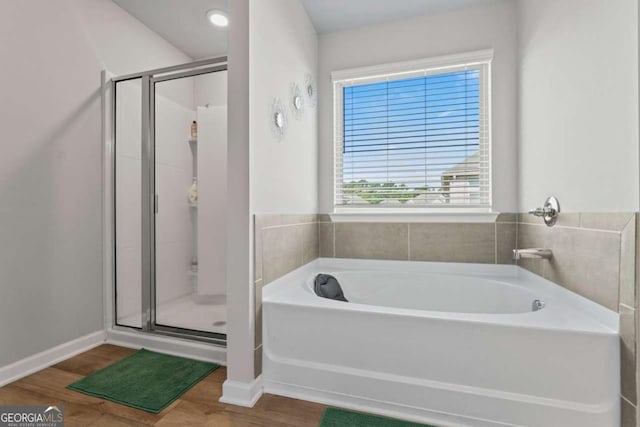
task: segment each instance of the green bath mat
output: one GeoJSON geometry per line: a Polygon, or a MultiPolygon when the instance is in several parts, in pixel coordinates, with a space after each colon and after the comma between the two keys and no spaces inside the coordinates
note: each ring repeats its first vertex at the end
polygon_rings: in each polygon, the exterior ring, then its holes
{"type": "Polygon", "coordinates": [[[101,398],[152,413],[158,413],[178,398],[185,392],[217,368],[217,364],[199,361],[163,354],[142,349],[135,353],[66,387],[68,388],[89,395],[101,398]]]}
{"type": "Polygon", "coordinates": [[[372,415],[333,408],[327,408],[325,411],[319,427],[435,427],[423,424],[419,424],[405,421],[372,415]]]}

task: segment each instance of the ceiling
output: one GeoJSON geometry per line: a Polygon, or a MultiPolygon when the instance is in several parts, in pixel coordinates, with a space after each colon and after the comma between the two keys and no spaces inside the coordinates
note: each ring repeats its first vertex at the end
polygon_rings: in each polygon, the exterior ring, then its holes
{"type": "Polygon", "coordinates": [[[215,27],[209,23],[206,17],[206,12],[212,9],[228,10],[227,0],[185,0],[181,1],[171,0],[112,0],[117,4],[183,52],[195,59],[224,55],[227,51],[227,30],[215,27]]]}
{"type": "Polygon", "coordinates": [[[415,16],[436,13],[495,2],[501,0],[301,0],[305,7],[316,29],[320,33],[332,32],[390,21],[406,19],[415,16]]]}
{"type": "MultiPolygon", "coordinates": [[[[206,12],[212,9],[228,10],[228,0],[112,0],[117,4],[183,52],[195,59],[224,55],[227,51],[227,30],[212,26],[206,19],[206,12]]],[[[437,13],[485,4],[504,0],[301,0],[318,32],[325,33],[385,22],[405,19],[415,16],[437,13]]]]}

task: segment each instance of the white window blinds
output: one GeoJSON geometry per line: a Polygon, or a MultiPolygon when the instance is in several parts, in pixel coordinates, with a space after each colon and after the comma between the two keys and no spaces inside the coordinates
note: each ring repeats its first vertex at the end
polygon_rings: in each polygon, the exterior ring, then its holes
{"type": "Polygon", "coordinates": [[[360,77],[339,79],[334,76],[336,154],[335,159],[335,202],[336,206],[371,207],[424,207],[489,208],[491,203],[490,153],[489,80],[490,57],[480,61],[469,62],[419,69],[411,69],[373,76],[366,76],[366,71],[359,70],[360,77]]]}

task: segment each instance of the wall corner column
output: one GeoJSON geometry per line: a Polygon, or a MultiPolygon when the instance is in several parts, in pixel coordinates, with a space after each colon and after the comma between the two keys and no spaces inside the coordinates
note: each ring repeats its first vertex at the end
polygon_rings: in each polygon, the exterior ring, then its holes
{"type": "Polygon", "coordinates": [[[262,394],[261,381],[254,379],[254,345],[255,323],[254,295],[252,265],[252,239],[250,205],[250,174],[249,59],[250,53],[249,20],[250,0],[234,0],[229,2],[230,27],[229,31],[228,70],[228,142],[227,205],[227,305],[228,313],[227,336],[227,379],[224,384],[220,402],[252,407],[262,394]]]}

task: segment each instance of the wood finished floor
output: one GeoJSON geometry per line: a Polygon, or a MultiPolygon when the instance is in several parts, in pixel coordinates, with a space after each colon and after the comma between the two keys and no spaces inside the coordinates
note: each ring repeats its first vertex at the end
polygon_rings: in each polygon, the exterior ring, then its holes
{"type": "Polygon", "coordinates": [[[66,389],[66,386],[135,352],[135,350],[111,345],[102,345],[0,388],[0,405],[64,405],[65,426],[100,426],[109,427],[132,426],[213,426],[217,427],[234,426],[289,426],[293,427],[318,426],[325,406],[308,402],[265,394],[253,408],[245,408],[223,404],[218,402],[226,375],[226,368],[220,367],[205,378],[159,414],[153,414],[66,389]]]}

